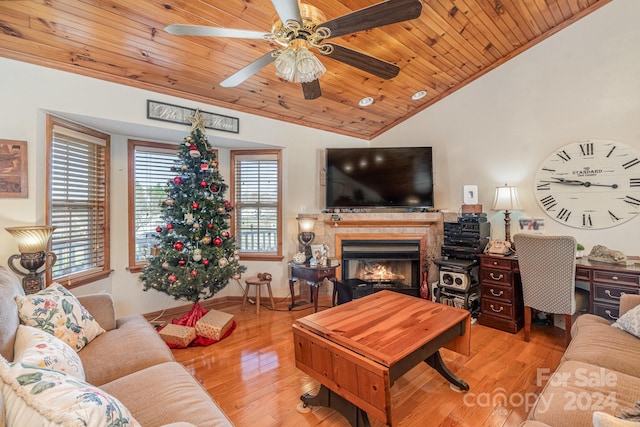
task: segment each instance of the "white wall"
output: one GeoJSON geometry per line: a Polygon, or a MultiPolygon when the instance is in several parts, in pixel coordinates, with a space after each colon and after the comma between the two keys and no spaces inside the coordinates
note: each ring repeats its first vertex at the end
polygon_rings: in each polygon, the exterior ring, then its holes
{"type": "MultiPolygon", "coordinates": [[[[462,185],[478,184],[481,202],[492,219],[494,238],[503,237],[503,214],[489,211],[495,187],[507,183],[517,186],[526,211],[512,215],[544,216],[533,197],[533,176],[537,167],[552,150],[573,141],[592,138],[612,139],[640,148],[640,131],[636,123],[640,113],[640,55],[637,48],[640,31],[634,20],[640,13],[640,3],[636,0],[616,0],[372,141],[372,145],[428,145],[434,147],[436,170],[435,183],[437,208],[458,210],[462,202],[462,185]]],[[[0,58],[0,93],[4,96],[0,108],[0,138],[29,141],[29,199],[0,199],[0,265],[6,265],[6,259],[18,249],[5,227],[44,223],[44,116],[46,111],[55,111],[112,133],[112,277],[74,290],[76,294],[104,291],[114,294],[119,315],[137,312],[148,312],[179,304],[154,291],[144,292],[136,276],[127,272],[126,207],[126,138],[153,134],[156,139],[179,143],[189,132],[189,127],[146,119],[146,100],[151,99],[240,117],[240,135],[208,131],[210,143],[221,146],[221,172],[228,178],[230,147],[260,144],[266,147],[283,147],[284,181],[284,252],[287,259],[295,252],[296,216],[303,205],[308,212],[320,211],[323,199],[318,174],[324,147],[367,146],[365,141],[211,106],[0,58]]],[[[617,227],[604,230],[586,231],[565,227],[551,220],[546,221],[548,234],[572,234],[589,249],[597,243],[635,255],[640,254],[640,217],[617,227]]],[[[249,274],[267,270],[274,275],[274,292],[280,297],[288,294],[286,262],[246,262],[249,274]]],[[[240,295],[237,285],[231,284],[219,295],[240,295]]]]}
{"type": "Polygon", "coordinates": [[[516,221],[519,216],[544,217],[547,234],[571,234],[589,250],[598,243],[631,255],[640,255],[640,217],[619,226],[601,230],[584,230],[564,226],[546,216],[535,199],[533,179],[537,169],[548,155],[565,144],[586,139],[608,139],[618,141],[640,149],[640,52],[638,45],[640,34],[637,18],[640,14],[640,2],[633,0],[616,0],[525,52],[414,117],[373,140],[374,145],[389,145],[401,140],[407,145],[430,145],[434,146],[436,205],[458,210],[462,202],[462,187],[466,184],[478,184],[480,200],[492,223],[492,235],[496,238],[504,237],[504,213],[491,211],[495,187],[507,184],[517,186],[524,211],[512,213],[512,234],[517,232],[516,221]]]}

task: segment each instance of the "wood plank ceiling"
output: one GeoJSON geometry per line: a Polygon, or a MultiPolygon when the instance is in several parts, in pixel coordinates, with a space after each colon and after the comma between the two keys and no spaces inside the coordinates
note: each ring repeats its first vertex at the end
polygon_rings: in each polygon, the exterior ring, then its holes
{"type": "MultiPolygon", "coordinates": [[[[392,80],[384,80],[324,56],[320,59],[328,70],[320,79],[322,96],[314,100],[304,100],[300,85],[283,81],[276,76],[273,63],[237,87],[222,88],[220,82],[273,48],[268,41],[171,35],[163,30],[166,25],[175,23],[215,26],[269,32],[276,14],[270,0],[37,0],[33,1],[0,1],[0,56],[176,96],[201,102],[364,139],[371,139],[405,120],[518,54],[611,1],[603,0],[424,0],[421,16],[417,19],[335,38],[333,42],[398,65],[402,71],[392,80]],[[357,104],[363,97],[371,97],[376,101],[365,109],[357,104]],[[428,95],[416,102],[411,95],[425,89],[428,95]]],[[[304,0],[322,11],[328,20],[374,4],[378,0],[304,0]]]]}

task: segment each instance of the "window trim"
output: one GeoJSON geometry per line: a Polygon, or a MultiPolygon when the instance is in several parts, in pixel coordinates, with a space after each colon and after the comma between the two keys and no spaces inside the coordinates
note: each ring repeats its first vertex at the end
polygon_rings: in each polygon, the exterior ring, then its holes
{"type": "MultiPolygon", "coordinates": [[[[110,135],[74,122],[52,115],[46,114],[46,135],[45,146],[46,154],[45,177],[45,212],[47,225],[51,225],[51,207],[52,183],[50,179],[52,171],[52,154],[53,130],[56,125],[100,139],[105,141],[104,156],[105,166],[104,170],[105,186],[103,241],[104,241],[103,256],[104,261],[102,267],[57,278],[55,280],[68,288],[73,288],[100,280],[109,277],[112,271],[110,263],[110,161],[110,135]]],[[[52,270],[47,270],[46,275],[47,284],[52,282],[52,270]]],[[[50,251],[51,242],[48,245],[50,251]]]]}
{"type": "MultiPolygon", "coordinates": [[[[283,258],[282,249],[283,224],[282,219],[283,215],[282,208],[282,195],[283,191],[282,184],[282,150],[230,150],[230,199],[235,207],[236,203],[236,157],[249,155],[256,156],[265,155],[276,156],[278,169],[277,186],[278,184],[277,211],[277,249],[276,253],[255,252],[247,253],[239,252],[240,259],[244,261],[282,261],[283,258]]],[[[236,215],[235,208],[231,219],[231,233],[235,236],[237,241],[239,240],[236,234],[236,215]]]]}
{"type": "Polygon", "coordinates": [[[139,147],[146,147],[163,151],[171,152],[174,157],[179,148],[179,144],[173,144],[129,139],[128,142],[128,223],[128,270],[132,273],[139,273],[149,262],[136,262],[135,257],[135,154],[135,150],[139,147]]]}

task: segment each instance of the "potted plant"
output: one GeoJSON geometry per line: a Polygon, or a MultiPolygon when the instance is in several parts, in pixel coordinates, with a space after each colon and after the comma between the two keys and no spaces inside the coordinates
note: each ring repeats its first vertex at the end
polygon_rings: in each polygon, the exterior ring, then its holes
{"type": "Polygon", "coordinates": [[[585,248],[582,244],[578,243],[577,242],[576,253],[576,258],[581,258],[584,256],[584,252],[585,248]]]}

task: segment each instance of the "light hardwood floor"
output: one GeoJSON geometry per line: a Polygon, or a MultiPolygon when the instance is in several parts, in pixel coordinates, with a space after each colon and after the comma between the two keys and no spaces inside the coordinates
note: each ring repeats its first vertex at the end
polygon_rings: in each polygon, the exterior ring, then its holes
{"type": "MultiPolygon", "coordinates": [[[[552,326],[545,327],[533,326],[531,342],[524,343],[521,332],[515,335],[474,324],[471,332],[472,352],[469,358],[443,349],[441,353],[449,369],[469,383],[471,389],[466,394],[453,391],[442,377],[426,364],[420,364],[396,381],[392,388],[392,411],[396,426],[518,426],[526,417],[531,403],[544,385],[538,377],[550,374],[557,366],[564,351],[564,331],[552,326]]],[[[295,319],[313,313],[312,306],[295,307],[293,312],[287,309],[288,300],[276,302],[276,311],[263,306],[258,317],[255,312],[255,306],[249,304],[241,311],[241,304],[233,302],[215,308],[235,315],[237,327],[229,337],[211,346],[172,350],[175,356],[204,386],[237,427],[282,426],[349,426],[348,422],[339,414],[327,408],[314,407],[310,413],[302,414],[295,410],[301,394],[318,390],[319,384],[295,367],[292,333],[291,326],[295,319]]],[[[370,417],[372,427],[384,426],[383,422],[370,417]]],[[[320,302],[323,310],[329,306],[329,299],[323,296],[320,302]]]]}

